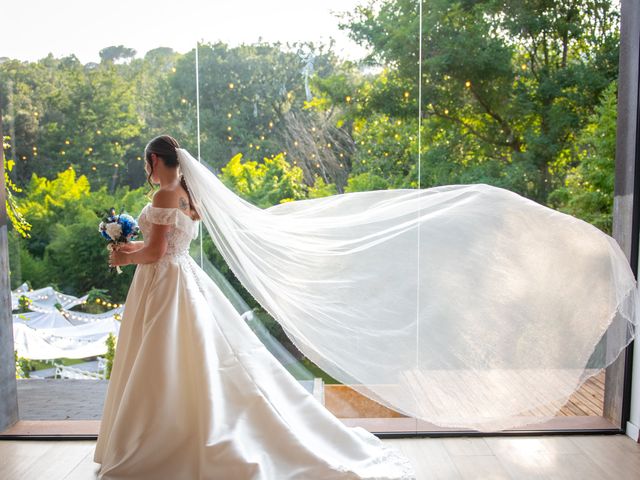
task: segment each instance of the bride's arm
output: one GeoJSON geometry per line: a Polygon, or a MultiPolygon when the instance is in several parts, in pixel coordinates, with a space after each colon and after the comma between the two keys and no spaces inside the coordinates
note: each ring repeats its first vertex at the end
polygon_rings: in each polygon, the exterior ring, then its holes
{"type": "Polygon", "coordinates": [[[152,223],[148,237],[147,243],[141,242],[141,247],[133,251],[120,251],[114,256],[116,264],[112,262],[113,265],[141,264],[154,262],[161,258],[166,251],[167,245],[167,235],[171,227],[170,225],[164,225],[152,223]]]}
{"type": "MultiPolygon", "coordinates": [[[[168,236],[172,227],[167,224],[151,223],[150,231],[142,247],[135,251],[127,252],[124,251],[114,252],[110,259],[111,265],[115,266],[119,265],[152,263],[160,259],[165,253],[167,248],[168,236]]],[[[152,206],[163,208],[172,208],[174,203],[176,202],[175,193],[159,190],[154,195],[152,201],[152,206]]]]}

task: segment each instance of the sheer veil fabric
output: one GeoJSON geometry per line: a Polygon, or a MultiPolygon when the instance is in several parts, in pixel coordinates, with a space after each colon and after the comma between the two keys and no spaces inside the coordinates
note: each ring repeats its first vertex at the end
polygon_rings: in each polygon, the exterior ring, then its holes
{"type": "Polygon", "coordinates": [[[281,325],[290,339],[307,357],[332,376],[378,402],[401,413],[439,426],[491,431],[520,427],[549,420],[587,379],[614,361],[637,334],[640,310],[636,281],[627,259],[615,240],[590,224],[537,203],[508,190],[484,184],[460,184],[421,189],[378,190],[287,202],[263,210],[243,199],[226,187],[205,162],[200,162],[184,149],[178,149],[179,163],[199,215],[220,252],[242,284],[281,325]]]}

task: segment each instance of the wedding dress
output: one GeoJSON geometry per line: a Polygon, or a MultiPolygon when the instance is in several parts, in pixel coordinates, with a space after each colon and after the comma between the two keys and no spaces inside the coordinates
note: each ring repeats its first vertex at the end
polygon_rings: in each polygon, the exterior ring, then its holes
{"type": "Polygon", "coordinates": [[[267,350],[218,287],[188,253],[190,242],[198,236],[198,222],[176,208],[161,208],[148,204],[140,212],[138,222],[144,235],[153,223],[171,225],[167,251],[157,262],[137,265],[127,296],[93,461],[101,464],[98,479],[173,480],[258,480],[415,479],[413,467],[407,458],[361,427],[347,427],[314,398],[267,350]]]}

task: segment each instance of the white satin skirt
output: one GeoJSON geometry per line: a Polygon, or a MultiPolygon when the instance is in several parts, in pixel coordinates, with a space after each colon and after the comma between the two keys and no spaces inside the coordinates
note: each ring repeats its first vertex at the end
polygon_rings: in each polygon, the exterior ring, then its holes
{"type": "Polygon", "coordinates": [[[414,479],[415,473],[409,459],[361,427],[347,427],[314,398],[267,350],[217,286],[189,255],[166,255],[159,262],[137,265],[126,301],[93,461],[101,464],[98,479],[175,480],[247,480],[414,479]]]}

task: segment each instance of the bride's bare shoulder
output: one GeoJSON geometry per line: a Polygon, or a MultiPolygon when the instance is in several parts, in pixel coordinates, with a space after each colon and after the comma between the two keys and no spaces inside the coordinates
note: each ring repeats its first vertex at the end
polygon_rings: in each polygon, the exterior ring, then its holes
{"type": "Polygon", "coordinates": [[[176,205],[178,204],[179,196],[178,192],[174,190],[162,189],[158,189],[153,195],[152,200],[152,204],[154,207],[165,208],[177,208],[176,205]]]}

